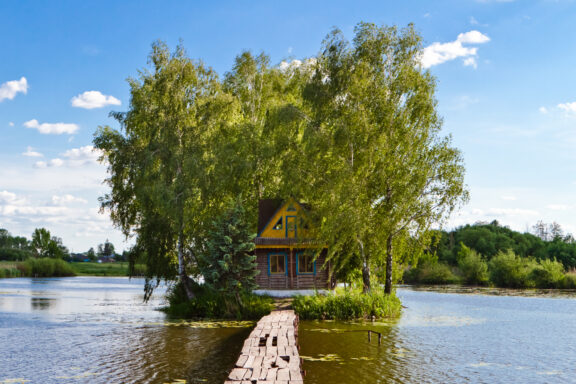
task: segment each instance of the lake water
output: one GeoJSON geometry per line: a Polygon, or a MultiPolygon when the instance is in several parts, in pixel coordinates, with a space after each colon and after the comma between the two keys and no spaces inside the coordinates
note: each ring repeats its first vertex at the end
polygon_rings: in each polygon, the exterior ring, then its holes
{"type": "MultiPolygon", "coordinates": [[[[301,322],[299,341],[306,371],[305,384],[368,383],[576,383],[576,298],[571,294],[554,297],[502,296],[414,290],[400,287],[398,293],[406,307],[400,320],[389,322],[348,323],[336,322],[301,322]],[[367,329],[383,334],[381,346],[376,335],[368,342],[367,329]]],[[[147,305],[142,302],[142,279],[75,277],[48,279],[0,279],[0,383],[168,383],[185,380],[189,383],[222,383],[237,357],[244,339],[251,331],[247,324],[177,322],[168,320],[163,313],[154,309],[162,305],[162,288],[147,305]]]]}
{"type": "Polygon", "coordinates": [[[223,383],[231,366],[238,357],[244,338],[251,332],[249,327],[233,328],[236,323],[212,324],[199,324],[168,321],[163,313],[154,309],[160,306],[164,289],[160,289],[148,304],[143,303],[143,279],[87,277],[67,278],[37,279],[22,278],[14,279],[0,279],[0,383],[135,383],[168,383],[183,379],[191,383],[223,383]]]}

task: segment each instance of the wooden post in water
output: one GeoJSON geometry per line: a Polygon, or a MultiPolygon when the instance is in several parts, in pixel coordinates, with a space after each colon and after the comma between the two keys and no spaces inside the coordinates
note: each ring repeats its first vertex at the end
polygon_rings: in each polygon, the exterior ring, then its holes
{"type": "Polygon", "coordinates": [[[274,311],[260,320],[245,342],[240,355],[225,384],[253,384],[257,383],[278,384],[303,384],[303,378],[297,342],[298,318],[292,310],[274,311]]]}

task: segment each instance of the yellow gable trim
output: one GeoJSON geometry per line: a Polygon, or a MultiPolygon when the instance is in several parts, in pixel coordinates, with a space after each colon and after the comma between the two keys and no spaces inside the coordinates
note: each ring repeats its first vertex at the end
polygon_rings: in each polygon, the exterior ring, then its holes
{"type": "Polygon", "coordinates": [[[300,228],[300,218],[304,209],[298,202],[293,199],[290,199],[282,205],[269,221],[261,233],[259,237],[274,238],[287,238],[286,233],[287,217],[291,217],[289,220],[293,220],[296,227],[296,234],[300,237],[304,236],[303,228],[300,228]],[[281,217],[282,219],[282,225],[281,229],[274,229],[274,227],[281,217]],[[288,209],[291,205],[296,211],[289,211],[288,209]]]}

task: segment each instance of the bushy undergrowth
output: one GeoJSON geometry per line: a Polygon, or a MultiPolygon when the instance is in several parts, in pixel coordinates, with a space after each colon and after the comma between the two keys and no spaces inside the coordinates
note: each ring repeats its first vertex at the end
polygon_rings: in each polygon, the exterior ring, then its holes
{"type": "Polygon", "coordinates": [[[0,266],[0,278],[18,277],[22,277],[22,273],[20,269],[18,269],[16,264],[9,264],[1,263],[0,266]]]}
{"type": "Polygon", "coordinates": [[[480,254],[467,248],[458,262],[458,266],[461,274],[463,283],[470,285],[484,285],[489,282],[488,267],[488,263],[484,260],[480,254]]]}
{"type": "Polygon", "coordinates": [[[406,283],[425,284],[454,284],[460,282],[459,278],[452,271],[451,267],[443,263],[424,262],[421,265],[406,272],[404,276],[404,280],[406,283]]]}
{"type": "Polygon", "coordinates": [[[260,296],[252,293],[246,292],[240,294],[241,301],[239,303],[234,295],[225,295],[209,288],[203,285],[195,285],[194,290],[196,297],[192,300],[188,300],[185,294],[184,290],[180,284],[175,284],[166,296],[170,305],[163,310],[171,316],[182,318],[223,319],[254,320],[270,313],[273,308],[273,299],[268,296],[260,296]]]}
{"type": "Polygon", "coordinates": [[[388,295],[384,294],[382,290],[374,289],[370,294],[362,294],[359,290],[351,289],[339,289],[326,295],[317,294],[310,296],[296,296],[293,301],[292,306],[301,319],[323,319],[346,320],[376,318],[392,318],[399,317],[401,313],[401,302],[394,294],[388,295]]]}
{"type": "Polygon", "coordinates": [[[487,263],[482,256],[475,252],[468,249],[459,256],[458,266],[453,274],[449,265],[438,262],[431,262],[427,260],[417,267],[404,274],[406,283],[421,284],[448,284],[458,282],[458,276],[464,284],[475,285],[489,285],[507,288],[553,288],[576,289],[576,272],[565,273],[562,263],[552,260],[537,260],[518,256],[513,251],[499,252],[487,263]]]}
{"type": "Polygon", "coordinates": [[[75,276],[74,270],[70,264],[61,259],[45,258],[30,258],[17,266],[21,271],[23,276],[34,277],[52,277],[75,276]]]}

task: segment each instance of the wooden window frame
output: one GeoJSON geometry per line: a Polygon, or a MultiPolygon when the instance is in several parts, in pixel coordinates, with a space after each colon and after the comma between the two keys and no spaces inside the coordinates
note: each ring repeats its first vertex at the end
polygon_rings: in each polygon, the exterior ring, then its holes
{"type": "MultiPolygon", "coordinates": [[[[288,267],[287,263],[288,255],[286,252],[271,252],[269,253],[268,254],[268,274],[269,276],[274,275],[278,276],[279,275],[287,275],[288,273],[288,267]],[[278,257],[281,256],[284,258],[284,271],[280,272],[273,272],[271,268],[271,261],[273,257],[278,257]]],[[[281,265],[279,264],[277,263],[277,265],[281,265]]]]}
{"type": "Polygon", "coordinates": [[[300,265],[301,265],[300,261],[300,257],[302,256],[306,256],[310,257],[314,259],[314,255],[307,253],[304,251],[298,251],[300,252],[296,252],[296,274],[299,275],[316,275],[316,260],[312,261],[312,271],[310,272],[301,272],[300,269],[300,265]]]}

